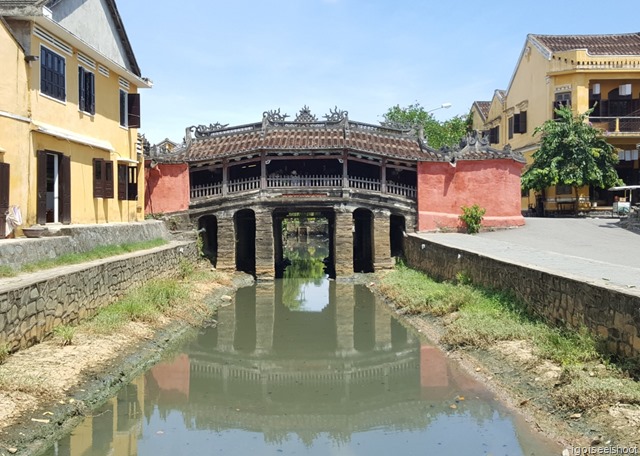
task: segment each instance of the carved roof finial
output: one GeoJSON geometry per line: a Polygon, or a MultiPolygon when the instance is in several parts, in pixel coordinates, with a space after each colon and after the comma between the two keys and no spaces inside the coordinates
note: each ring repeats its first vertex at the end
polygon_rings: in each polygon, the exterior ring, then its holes
{"type": "Polygon", "coordinates": [[[316,116],[312,114],[311,113],[310,108],[306,105],[304,105],[302,109],[300,111],[295,120],[296,123],[305,123],[303,124],[317,122],[318,120],[316,116]]]}

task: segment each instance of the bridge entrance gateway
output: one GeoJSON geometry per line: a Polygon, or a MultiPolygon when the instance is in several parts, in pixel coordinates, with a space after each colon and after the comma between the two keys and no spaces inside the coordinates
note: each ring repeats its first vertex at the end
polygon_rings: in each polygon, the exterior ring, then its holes
{"type": "Polygon", "coordinates": [[[460,205],[479,203],[487,208],[486,223],[495,226],[512,226],[524,223],[519,208],[519,174],[524,160],[506,147],[502,152],[491,148],[485,139],[474,135],[462,140],[459,147],[436,150],[428,146],[421,130],[414,127],[388,124],[374,125],[349,120],[347,112],[335,108],[320,121],[305,105],[291,122],[280,110],[264,112],[262,122],[232,127],[216,124],[188,127],[183,145],[159,158],[161,164],[151,162],[148,173],[150,192],[145,206],[168,207],[177,200],[171,211],[182,211],[187,200],[189,217],[199,229],[204,251],[217,268],[246,271],[260,278],[274,278],[283,262],[283,221],[300,216],[325,220],[329,239],[328,269],[338,277],[350,276],[355,272],[372,272],[392,267],[394,257],[402,255],[405,236],[417,230],[460,227],[460,205]],[[497,193],[497,198],[488,191],[489,187],[497,193]],[[179,174],[188,172],[188,179],[179,174]]]}

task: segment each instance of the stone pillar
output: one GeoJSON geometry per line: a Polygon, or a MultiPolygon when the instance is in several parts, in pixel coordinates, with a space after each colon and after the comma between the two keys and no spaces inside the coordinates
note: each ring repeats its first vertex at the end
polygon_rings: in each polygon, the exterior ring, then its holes
{"type": "Polygon", "coordinates": [[[386,210],[379,210],[374,212],[374,219],[373,221],[374,227],[373,231],[374,235],[374,270],[379,271],[385,269],[389,269],[393,267],[393,261],[391,256],[390,235],[390,212],[386,210]]]}
{"type": "Polygon", "coordinates": [[[273,224],[272,214],[271,210],[263,210],[255,213],[256,223],[256,231],[255,248],[256,256],[255,260],[256,270],[256,278],[260,280],[273,280],[275,277],[274,243],[273,224]]]}
{"type": "Polygon", "coordinates": [[[335,226],[333,235],[335,240],[335,268],[337,277],[349,277],[353,275],[353,215],[348,209],[338,209],[335,214],[335,226]]]}
{"type": "Polygon", "coordinates": [[[236,244],[233,214],[225,213],[219,213],[217,216],[218,229],[217,234],[217,242],[218,248],[216,265],[217,269],[234,271],[236,268],[235,248],[236,244]]]}
{"type": "Polygon", "coordinates": [[[385,350],[390,349],[392,345],[391,324],[392,317],[389,312],[378,303],[375,308],[375,350],[385,350]]]}
{"type": "Polygon", "coordinates": [[[354,343],[354,313],[355,301],[353,284],[341,283],[336,283],[336,335],[337,339],[336,344],[338,356],[347,356],[355,352],[354,343]]]}
{"type": "Polygon", "coordinates": [[[260,355],[271,352],[273,347],[273,343],[275,316],[274,296],[275,292],[273,283],[269,284],[261,284],[256,289],[256,354],[260,355]]]}

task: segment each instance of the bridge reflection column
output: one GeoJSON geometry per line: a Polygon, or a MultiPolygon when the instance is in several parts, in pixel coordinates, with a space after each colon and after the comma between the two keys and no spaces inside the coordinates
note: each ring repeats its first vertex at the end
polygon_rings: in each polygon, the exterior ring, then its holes
{"type": "Polygon", "coordinates": [[[275,320],[275,288],[273,283],[268,284],[262,284],[256,288],[256,344],[255,353],[258,355],[272,352],[273,346],[275,320]]]}
{"type": "Polygon", "coordinates": [[[374,225],[373,229],[374,237],[374,270],[377,271],[384,269],[391,269],[393,264],[391,253],[390,229],[391,231],[390,219],[391,213],[387,210],[376,210],[374,213],[374,225]]]}
{"type": "Polygon", "coordinates": [[[375,311],[375,350],[387,350],[392,348],[392,338],[391,329],[392,317],[390,312],[384,308],[382,304],[376,302],[375,311]]]}
{"type": "Polygon", "coordinates": [[[354,313],[355,305],[354,287],[353,284],[343,283],[335,283],[336,302],[336,354],[339,356],[347,356],[355,352],[354,329],[355,317],[354,313]]]}
{"type": "Polygon", "coordinates": [[[338,208],[335,213],[334,240],[335,238],[334,248],[336,277],[353,275],[353,213],[347,208],[338,208]]]}

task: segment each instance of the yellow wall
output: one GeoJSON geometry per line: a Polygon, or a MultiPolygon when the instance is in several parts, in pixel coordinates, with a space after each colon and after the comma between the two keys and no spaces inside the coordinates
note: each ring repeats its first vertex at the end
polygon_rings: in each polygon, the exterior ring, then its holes
{"type": "MultiPolygon", "coordinates": [[[[3,23],[0,27],[0,59],[3,63],[3,77],[0,83],[0,111],[5,111],[28,119],[20,120],[0,115],[0,146],[7,151],[0,160],[11,164],[10,204],[20,205],[24,221],[23,227],[36,224],[37,199],[36,176],[37,150],[48,150],[69,156],[71,160],[71,224],[138,221],[143,219],[144,179],[141,162],[138,166],[138,201],[118,200],[117,189],[117,167],[119,158],[137,160],[136,152],[137,130],[120,127],[119,77],[127,79],[130,85],[129,93],[137,92],[134,78],[125,74],[120,75],[110,69],[108,78],[98,71],[98,60],[95,69],[90,69],[95,75],[95,116],[79,111],[78,68],[79,62],[75,48],[72,55],[32,34],[28,54],[40,56],[42,45],[65,58],[66,86],[66,100],[62,102],[42,94],[40,90],[40,61],[25,63],[23,51],[3,23]],[[93,158],[100,158],[113,161],[114,181],[114,199],[93,198],[93,158]],[[42,123],[103,143],[111,143],[112,151],[53,136],[36,131],[42,123]]],[[[63,37],[55,36],[59,40],[64,42],[63,37]]]]}
{"type": "Polygon", "coordinates": [[[24,216],[27,206],[29,182],[29,159],[29,141],[24,139],[29,138],[30,125],[27,118],[29,114],[28,99],[27,64],[24,59],[25,55],[22,49],[14,39],[4,24],[0,20],[0,62],[2,62],[2,76],[0,82],[0,145],[4,152],[0,154],[0,161],[10,165],[10,195],[9,204],[19,206],[24,216]]]}

